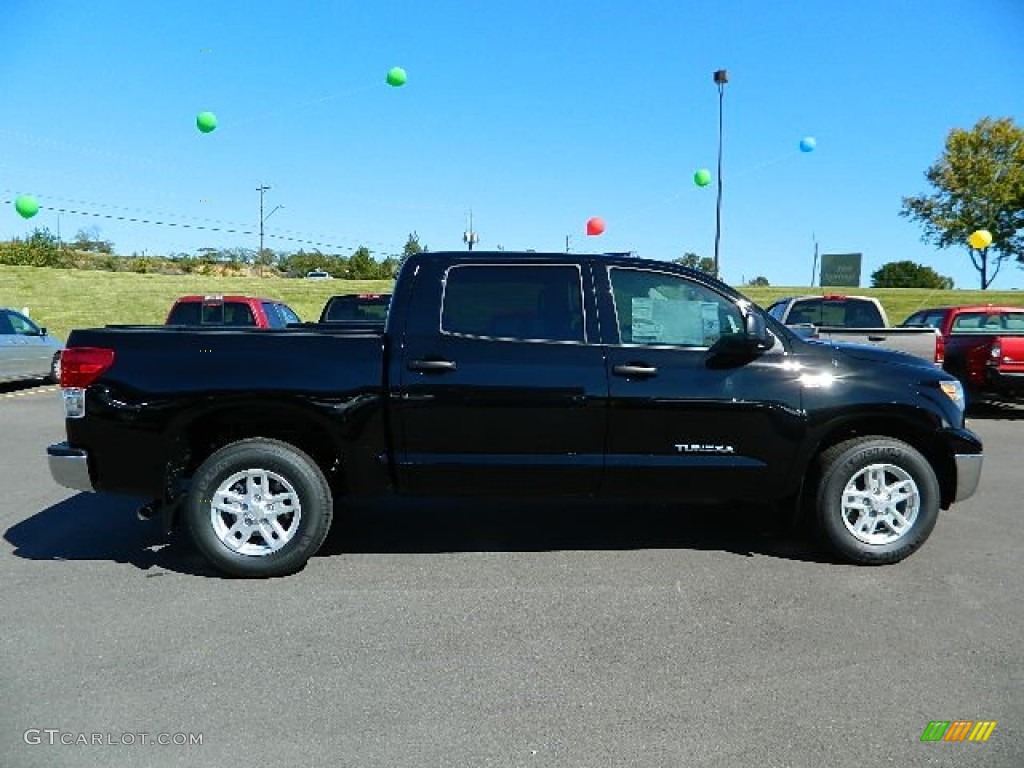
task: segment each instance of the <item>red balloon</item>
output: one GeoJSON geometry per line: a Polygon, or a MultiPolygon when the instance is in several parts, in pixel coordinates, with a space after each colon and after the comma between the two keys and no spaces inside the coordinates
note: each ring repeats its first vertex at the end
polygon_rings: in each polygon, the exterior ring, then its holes
{"type": "Polygon", "coordinates": [[[603,219],[599,217],[591,217],[586,224],[586,232],[588,236],[597,236],[602,234],[605,230],[605,223],[603,219]]]}

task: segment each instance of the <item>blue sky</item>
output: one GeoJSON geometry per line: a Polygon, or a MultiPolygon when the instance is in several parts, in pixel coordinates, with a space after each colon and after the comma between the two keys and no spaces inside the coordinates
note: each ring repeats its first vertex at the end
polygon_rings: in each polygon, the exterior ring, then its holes
{"type": "MultiPolygon", "coordinates": [[[[884,262],[907,259],[930,265],[962,287],[978,287],[966,249],[941,251],[920,241],[920,227],[898,216],[902,197],[927,191],[923,171],[939,157],[950,128],[970,128],[984,115],[1024,121],[1024,0],[679,1],[351,2],[144,2],[51,0],[5,4],[0,30],[0,200],[30,192],[44,208],[25,222],[7,201],[0,213],[0,238],[24,235],[41,225],[67,236],[93,225],[122,252],[191,252],[200,247],[258,246],[257,235],[192,229],[170,223],[258,232],[260,184],[268,185],[266,231],[268,247],[290,251],[312,242],[344,254],[363,244],[379,256],[399,251],[411,231],[431,250],[460,249],[470,209],[482,248],[564,250],[568,235],[572,250],[635,251],[644,257],[670,259],[689,251],[714,255],[715,186],[695,187],[693,172],[716,165],[719,97],[711,73],[725,67],[731,77],[725,93],[721,268],[732,284],[764,274],[774,286],[809,283],[815,237],[822,253],[864,253],[863,281],[884,262]],[[202,135],[194,118],[203,109],[217,114],[218,130],[202,135]],[[384,77],[393,65],[407,70],[407,85],[391,88],[384,77]],[[594,215],[606,220],[603,236],[586,237],[585,222],[594,215]],[[802,154],[797,145],[805,135],[817,139],[816,151],[802,154]],[[148,224],[87,215],[147,219],[148,224]]],[[[1024,287],[1024,269],[1007,263],[993,288],[1024,287]]]]}

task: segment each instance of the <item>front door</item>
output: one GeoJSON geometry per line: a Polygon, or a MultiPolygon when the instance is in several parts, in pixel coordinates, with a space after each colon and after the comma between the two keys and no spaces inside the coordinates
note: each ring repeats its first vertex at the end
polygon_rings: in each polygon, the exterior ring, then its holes
{"type": "Polygon", "coordinates": [[[685,276],[648,269],[612,267],[594,273],[599,282],[598,294],[608,298],[601,308],[602,327],[609,342],[606,361],[610,391],[608,451],[604,489],[611,495],[660,496],[682,500],[767,497],[787,477],[803,432],[798,375],[788,363],[780,340],[771,351],[743,360],[716,359],[711,349],[722,335],[741,333],[744,309],[735,300],[685,276]]]}

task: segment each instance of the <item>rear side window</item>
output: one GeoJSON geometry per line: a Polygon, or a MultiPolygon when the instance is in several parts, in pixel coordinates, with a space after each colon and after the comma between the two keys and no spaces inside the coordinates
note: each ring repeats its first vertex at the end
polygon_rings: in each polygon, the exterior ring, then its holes
{"type": "Polygon", "coordinates": [[[877,328],[885,325],[877,306],[872,302],[859,299],[842,298],[838,299],[823,298],[802,300],[793,304],[786,320],[787,324],[793,325],[812,324],[816,326],[855,328],[877,328]]]}
{"type": "Polygon", "coordinates": [[[582,305],[581,275],[578,267],[571,265],[544,265],[504,266],[465,265],[452,267],[446,275],[442,308],[441,329],[444,333],[494,338],[538,341],[581,342],[585,341],[582,305]]]}

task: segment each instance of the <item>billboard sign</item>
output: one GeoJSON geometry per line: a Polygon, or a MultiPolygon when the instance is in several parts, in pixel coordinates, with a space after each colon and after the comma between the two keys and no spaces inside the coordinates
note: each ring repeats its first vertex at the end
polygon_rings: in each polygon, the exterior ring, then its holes
{"type": "Polygon", "coordinates": [[[850,254],[822,254],[819,286],[830,286],[860,287],[862,253],[854,253],[850,254]]]}

